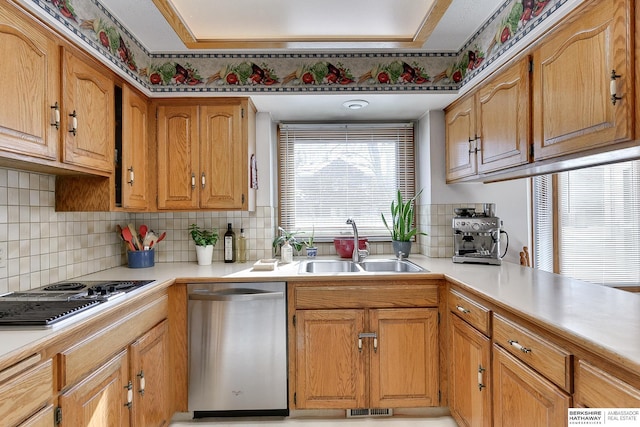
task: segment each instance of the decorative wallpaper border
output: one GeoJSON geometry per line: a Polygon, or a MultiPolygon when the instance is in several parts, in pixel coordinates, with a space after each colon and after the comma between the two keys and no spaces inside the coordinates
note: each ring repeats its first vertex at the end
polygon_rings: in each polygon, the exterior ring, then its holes
{"type": "Polygon", "coordinates": [[[456,91],[505,54],[516,44],[559,9],[568,0],[506,0],[463,46],[458,52],[397,51],[393,52],[323,52],[275,53],[266,52],[248,53],[220,52],[208,53],[151,53],[97,0],[22,0],[30,1],[61,24],[76,37],[88,44],[97,54],[103,57],[151,93],[280,93],[341,92],[445,92],[456,91]]]}

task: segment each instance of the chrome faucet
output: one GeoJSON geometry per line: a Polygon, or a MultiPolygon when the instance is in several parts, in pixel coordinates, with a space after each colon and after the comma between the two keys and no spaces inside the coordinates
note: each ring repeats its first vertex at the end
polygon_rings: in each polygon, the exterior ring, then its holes
{"type": "Polygon", "coordinates": [[[352,257],[353,262],[358,263],[362,262],[369,254],[369,250],[359,250],[359,238],[356,223],[351,217],[345,223],[352,225],[354,237],[354,247],[352,257]]]}

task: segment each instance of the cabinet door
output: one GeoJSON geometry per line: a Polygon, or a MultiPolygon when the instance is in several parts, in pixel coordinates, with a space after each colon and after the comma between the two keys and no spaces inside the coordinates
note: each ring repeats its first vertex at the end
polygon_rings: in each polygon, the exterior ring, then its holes
{"type": "Polygon", "coordinates": [[[477,140],[476,145],[478,149],[477,156],[478,172],[487,172],[527,163],[530,143],[530,98],[529,57],[500,73],[497,78],[482,86],[476,97],[477,140]]]}
{"type": "Polygon", "coordinates": [[[200,207],[214,209],[242,209],[247,188],[246,144],[243,140],[242,129],[242,110],[240,104],[235,105],[205,105],[200,107],[200,175],[200,207]]]}
{"type": "Polygon", "coordinates": [[[471,96],[458,103],[453,107],[446,111],[445,117],[446,127],[445,131],[446,135],[446,177],[447,181],[458,179],[474,175],[477,173],[477,161],[475,151],[475,112],[474,97],[471,96]]]}
{"type": "Polygon", "coordinates": [[[610,408],[640,408],[640,390],[604,371],[584,361],[580,360],[577,366],[575,385],[575,407],[610,408]]]}
{"type": "Polygon", "coordinates": [[[495,427],[510,427],[514,426],[525,427],[558,427],[567,425],[567,412],[571,404],[571,398],[553,384],[502,349],[494,343],[493,352],[493,410],[495,427]]]}
{"type": "Polygon", "coordinates": [[[437,309],[418,308],[414,309],[404,308],[402,309],[382,309],[370,310],[370,332],[377,333],[377,339],[368,343],[371,349],[371,383],[370,408],[438,406],[439,376],[439,366],[437,309]]]}
{"type": "MultiPolygon", "coordinates": [[[[54,374],[52,360],[49,359],[27,370],[0,383],[0,424],[5,425],[15,425],[31,416],[49,404],[53,399],[53,392],[54,388],[53,381],[54,374]]],[[[4,378],[12,369],[24,369],[23,363],[33,363],[28,359],[17,364],[2,373],[4,378]]]]}
{"type": "Polygon", "coordinates": [[[534,52],[533,88],[534,94],[533,102],[535,159],[543,159],[627,140],[632,137],[633,110],[632,88],[633,78],[630,32],[630,17],[627,11],[632,10],[629,0],[603,0],[595,2],[587,2],[585,9],[576,12],[572,21],[564,25],[534,52]],[[612,70],[621,77],[616,80],[617,92],[621,99],[612,102],[610,91],[612,70]]]}
{"type": "Polygon", "coordinates": [[[59,403],[62,413],[62,427],[93,426],[129,426],[129,409],[127,408],[128,394],[127,385],[128,379],[127,351],[122,351],[92,374],[59,396],[59,403]]]}
{"type": "Polygon", "coordinates": [[[145,99],[127,86],[123,86],[122,115],[122,131],[123,135],[122,150],[122,207],[127,208],[141,210],[147,209],[149,204],[148,177],[149,171],[149,145],[147,129],[148,123],[148,105],[145,99]]]}
{"type": "Polygon", "coordinates": [[[193,209],[199,206],[197,186],[200,182],[199,172],[198,143],[199,139],[198,126],[198,106],[165,106],[158,106],[157,116],[158,126],[157,136],[158,150],[158,209],[193,209]]]}
{"type": "Polygon", "coordinates": [[[36,28],[35,24],[26,19],[24,13],[18,12],[7,2],[1,2],[0,10],[0,72],[4,78],[0,80],[0,92],[3,100],[0,104],[0,149],[7,151],[53,160],[57,160],[59,131],[52,124],[55,120],[55,110],[50,107],[60,103],[59,54],[58,48],[54,40],[44,32],[36,28]]]}
{"type": "Polygon", "coordinates": [[[450,315],[451,322],[450,373],[450,395],[449,402],[452,415],[461,426],[472,427],[491,427],[491,401],[490,358],[491,344],[488,338],[455,315],[450,315]]]}
{"type": "Polygon", "coordinates": [[[365,358],[369,352],[366,348],[358,349],[358,334],[364,331],[364,310],[298,310],[296,314],[296,367],[296,407],[309,409],[326,408],[345,409],[366,407],[365,370],[365,358]]]}
{"type": "Polygon", "coordinates": [[[63,145],[62,154],[62,162],[95,170],[112,173],[114,168],[115,128],[114,84],[111,78],[102,73],[94,65],[75,55],[70,50],[65,50],[63,56],[63,89],[64,96],[62,120],[63,145]]]}
{"type": "Polygon", "coordinates": [[[132,408],[133,426],[159,426],[168,425],[172,416],[169,395],[171,390],[168,367],[168,324],[165,320],[149,331],[130,346],[130,357],[131,369],[130,377],[134,384],[134,403],[132,408]]]}

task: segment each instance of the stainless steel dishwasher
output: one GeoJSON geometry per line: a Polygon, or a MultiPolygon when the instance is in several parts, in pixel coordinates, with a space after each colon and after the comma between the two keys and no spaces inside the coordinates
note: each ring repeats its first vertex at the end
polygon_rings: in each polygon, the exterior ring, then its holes
{"type": "Polygon", "coordinates": [[[236,283],[188,284],[189,376],[189,411],[193,411],[194,418],[221,416],[274,415],[288,415],[287,382],[286,315],[286,284],[282,282],[267,282],[263,283],[236,283]]]}

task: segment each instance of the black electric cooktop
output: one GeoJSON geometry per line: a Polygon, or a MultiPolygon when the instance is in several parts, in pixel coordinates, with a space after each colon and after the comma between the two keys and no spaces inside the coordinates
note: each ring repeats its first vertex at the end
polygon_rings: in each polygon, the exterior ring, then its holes
{"type": "Polygon", "coordinates": [[[99,304],[124,295],[128,292],[132,291],[152,282],[153,280],[118,280],[114,281],[68,281],[56,283],[41,288],[25,291],[15,292],[0,296],[0,326],[34,326],[47,327],[99,304]]]}

